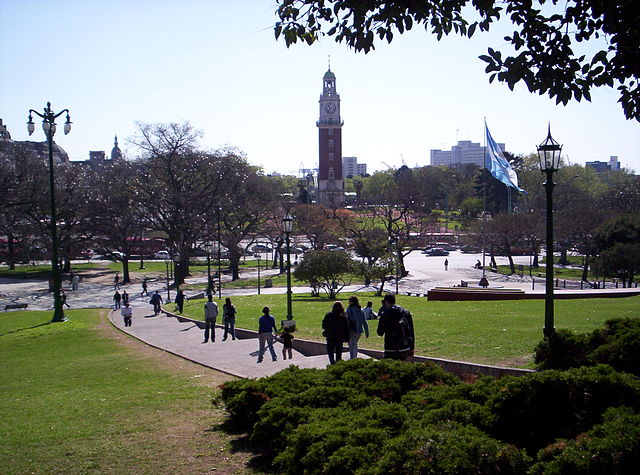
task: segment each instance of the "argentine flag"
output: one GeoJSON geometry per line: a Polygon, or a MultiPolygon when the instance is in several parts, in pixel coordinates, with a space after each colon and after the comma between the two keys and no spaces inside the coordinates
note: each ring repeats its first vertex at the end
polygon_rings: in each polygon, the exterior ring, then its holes
{"type": "Polygon", "coordinates": [[[491,174],[494,177],[506,185],[526,194],[526,191],[518,187],[518,179],[515,172],[492,137],[485,122],[486,139],[485,160],[484,159],[485,167],[491,174]]]}

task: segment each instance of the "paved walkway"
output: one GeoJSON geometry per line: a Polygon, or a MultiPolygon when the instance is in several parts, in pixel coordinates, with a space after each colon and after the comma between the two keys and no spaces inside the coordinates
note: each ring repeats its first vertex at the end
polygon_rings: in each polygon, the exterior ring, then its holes
{"type": "MultiPolygon", "coordinates": [[[[236,376],[257,378],[273,374],[293,364],[303,368],[325,368],[329,362],[326,355],[306,357],[293,350],[293,359],[282,360],[282,344],[275,342],[274,346],[277,356],[277,361],[273,362],[267,348],[263,363],[257,363],[258,353],[258,338],[253,338],[222,341],[222,329],[216,328],[216,342],[203,343],[203,331],[191,322],[181,322],[176,318],[162,314],[155,316],[147,303],[144,307],[140,304],[133,306],[134,314],[131,327],[124,327],[123,319],[118,311],[111,311],[108,318],[117,328],[154,347],[159,348],[205,366],[236,376]]],[[[343,357],[348,358],[348,352],[343,357]]]]}

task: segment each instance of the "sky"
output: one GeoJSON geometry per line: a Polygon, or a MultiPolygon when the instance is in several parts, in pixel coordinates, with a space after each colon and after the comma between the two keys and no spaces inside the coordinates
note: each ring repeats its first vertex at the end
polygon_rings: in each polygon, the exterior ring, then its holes
{"type": "Polygon", "coordinates": [[[495,140],[506,144],[506,150],[516,154],[530,154],[546,137],[548,124],[571,164],[618,156],[622,166],[640,173],[640,122],[625,120],[615,89],[600,88],[592,93],[592,101],[557,106],[549,97],[530,94],[523,85],[511,92],[505,84],[490,84],[479,55],[486,54],[487,47],[506,48],[504,29],[470,38],[447,37],[439,42],[419,26],[403,36],[396,35],[392,44],[379,43],[374,52],[364,55],[326,38],[314,45],[298,44],[289,48],[273,34],[276,6],[274,0],[92,0],[0,0],[0,117],[15,140],[44,140],[44,134],[39,127],[30,139],[25,128],[29,108],[41,111],[49,100],[54,110],[70,109],[73,127],[68,137],[59,131],[55,138],[74,161],[88,159],[90,150],[111,150],[115,134],[126,156],[134,159],[137,149],[127,141],[136,134],[136,123],[188,122],[202,132],[201,147],[205,149],[233,146],[245,153],[250,163],[263,167],[265,172],[296,173],[302,168],[317,168],[319,98],[329,59],[341,99],[343,156],[355,156],[372,171],[391,167],[428,165],[430,149],[450,149],[459,139],[483,143],[484,118],[495,140]]]}

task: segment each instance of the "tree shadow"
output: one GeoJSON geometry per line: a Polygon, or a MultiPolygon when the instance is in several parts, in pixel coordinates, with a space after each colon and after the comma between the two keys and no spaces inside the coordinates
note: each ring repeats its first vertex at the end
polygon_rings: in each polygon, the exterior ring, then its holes
{"type": "Polygon", "coordinates": [[[272,466],[276,454],[273,450],[251,440],[250,436],[244,428],[227,420],[206,430],[212,433],[221,432],[234,437],[230,442],[232,454],[240,452],[252,454],[247,465],[250,469],[258,471],[262,473],[281,473],[272,466]]]}
{"type": "Polygon", "coordinates": [[[3,333],[0,334],[0,338],[2,336],[20,332],[37,328],[43,326],[49,325],[52,323],[50,322],[44,322],[46,323],[42,323],[28,327],[21,328],[13,330],[3,333]]]}

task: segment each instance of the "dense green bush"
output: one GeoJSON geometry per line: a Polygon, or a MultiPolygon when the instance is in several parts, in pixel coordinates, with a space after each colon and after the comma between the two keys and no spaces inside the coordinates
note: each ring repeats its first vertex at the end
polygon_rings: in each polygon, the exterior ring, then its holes
{"type": "Polygon", "coordinates": [[[617,370],[631,373],[640,376],[640,330],[640,319],[612,319],[605,322],[605,327],[588,334],[576,334],[562,328],[549,337],[542,340],[536,348],[534,357],[539,369],[563,369],[600,364],[609,364],[617,370]]]}
{"type": "Polygon", "coordinates": [[[375,474],[379,473],[462,474],[525,473],[532,467],[540,473],[596,473],[599,465],[614,457],[620,474],[638,456],[638,442],[618,435],[626,431],[637,440],[637,432],[626,428],[640,421],[640,380],[629,373],[617,372],[609,366],[584,367],[563,371],[552,370],[518,377],[481,378],[472,384],[463,383],[434,365],[382,360],[350,360],[321,371],[302,370],[292,367],[271,377],[231,383],[223,388],[222,395],[233,423],[245,425],[254,443],[269,451],[274,471],[295,474],[375,474]],[[581,456],[595,458],[585,471],[580,461],[581,456]],[[621,412],[610,408],[626,408],[621,412]]]}
{"type": "Polygon", "coordinates": [[[569,475],[582,474],[637,474],[640,466],[640,415],[628,408],[610,408],[604,415],[603,423],[595,426],[589,431],[572,440],[561,440],[541,450],[538,455],[538,462],[532,467],[531,474],[565,474],[569,475]]]}

